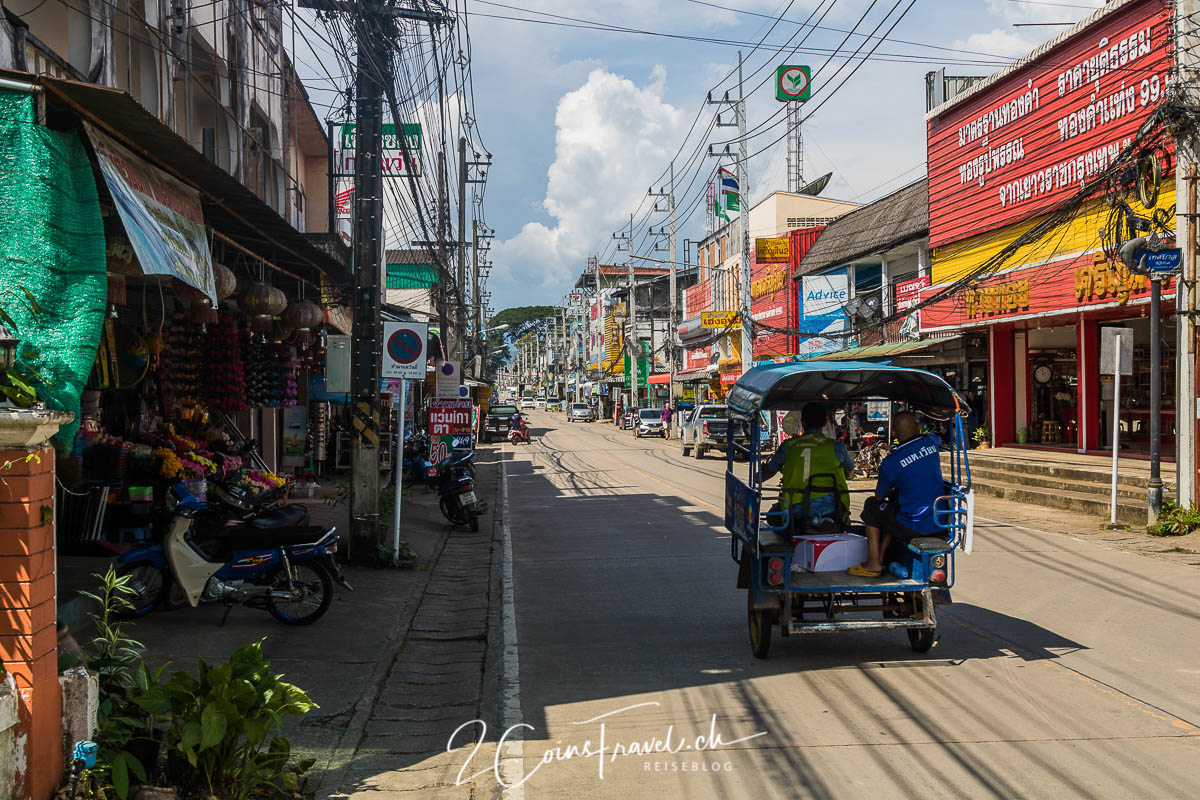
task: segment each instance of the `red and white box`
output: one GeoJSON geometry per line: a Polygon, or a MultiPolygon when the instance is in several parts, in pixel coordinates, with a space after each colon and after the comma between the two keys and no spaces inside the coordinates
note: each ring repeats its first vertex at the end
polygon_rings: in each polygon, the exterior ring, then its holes
{"type": "Polygon", "coordinates": [[[796,537],[793,558],[793,568],[811,572],[843,571],[866,561],[868,553],[866,537],[860,534],[848,533],[835,533],[831,534],[815,534],[796,537]]]}

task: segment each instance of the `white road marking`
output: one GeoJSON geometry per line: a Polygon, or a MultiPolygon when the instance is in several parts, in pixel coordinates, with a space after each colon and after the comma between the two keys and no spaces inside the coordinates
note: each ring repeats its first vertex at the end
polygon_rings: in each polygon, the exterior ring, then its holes
{"type": "MultiPolygon", "coordinates": [[[[523,722],[520,697],[519,662],[515,610],[515,591],[510,520],[510,509],[507,468],[507,460],[503,457],[509,450],[508,445],[502,445],[501,471],[502,479],[502,515],[503,559],[502,576],[503,650],[503,705],[504,729],[508,730],[523,722]]],[[[519,738],[510,738],[505,741],[507,753],[500,763],[505,784],[512,787],[505,792],[510,800],[524,800],[523,740],[519,738]]]]}

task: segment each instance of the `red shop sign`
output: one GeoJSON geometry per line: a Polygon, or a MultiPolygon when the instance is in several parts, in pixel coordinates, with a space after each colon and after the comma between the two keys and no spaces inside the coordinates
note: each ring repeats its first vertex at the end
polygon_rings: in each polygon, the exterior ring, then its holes
{"type": "Polygon", "coordinates": [[[431,437],[435,439],[444,435],[463,435],[470,434],[472,430],[473,403],[469,398],[459,399],[434,398],[430,400],[429,415],[429,432],[431,437]]]}
{"type": "MultiPolygon", "coordinates": [[[[989,277],[947,298],[921,308],[920,328],[923,332],[1001,322],[1090,308],[1124,305],[1150,297],[1150,285],[1147,277],[1133,274],[1121,263],[1109,261],[1101,251],[1052,263],[1023,268],[989,277]]],[[[944,285],[921,289],[921,298],[926,299],[944,290],[944,285]]],[[[1164,298],[1174,294],[1174,279],[1164,279],[1162,286],[1164,298]]]]}
{"type": "Polygon", "coordinates": [[[1172,67],[1170,9],[1162,0],[1135,0],[940,115],[928,117],[930,247],[937,247],[1045,213],[1103,171],[1133,137],[1141,124],[1165,98],[1172,67]]]}

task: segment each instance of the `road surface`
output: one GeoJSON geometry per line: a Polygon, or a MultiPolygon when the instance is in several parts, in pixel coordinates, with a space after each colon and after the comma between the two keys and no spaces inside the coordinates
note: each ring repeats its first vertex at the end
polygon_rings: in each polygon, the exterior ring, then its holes
{"type": "MultiPolygon", "coordinates": [[[[959,557],[953,606],[939,608],[939,642],[927,655],[913,654],[902,630],[776,638],[768,661],[753,659],[747,637],[744,590],[738,590],[723,519],[723,459],[681,457],[678,440],[638,439],[607,424],[567,424],[562,413],[533,413],[534,444],[505,448],[504,487],[508,502],[504,670],[505,704],[486,736],[494,741],[510,725],[527,725],[502,744],[500,773],[507,783],[524,782],[504,796],[534,798],[721,798],[1106,797],[1172,798],[1200,796],[1200,651],[1197,568],[1111,548],[1067,533],[986,520],[978,525],[974,555],[959,557]]],[[[468,772],[491,770],[490,751],[481,750],[468,772]]]]}

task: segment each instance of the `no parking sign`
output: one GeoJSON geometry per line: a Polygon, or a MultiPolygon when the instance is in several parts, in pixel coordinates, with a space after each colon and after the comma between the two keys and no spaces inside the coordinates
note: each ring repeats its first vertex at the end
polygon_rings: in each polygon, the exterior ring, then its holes
{"type": "Polygon", "coordinates": [[[382,363],[382,376],[386,378],[425,379],[426,373],[428,324],[415,322],[384,322],[384,351],[382,363]]]}

